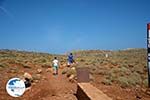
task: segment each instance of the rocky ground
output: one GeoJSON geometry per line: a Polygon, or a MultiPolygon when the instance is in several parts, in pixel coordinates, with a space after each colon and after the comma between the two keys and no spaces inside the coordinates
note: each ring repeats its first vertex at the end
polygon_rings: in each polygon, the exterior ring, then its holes
{"type": "Polygon", "coordinates": [[[82,51],[74,52],[76,59],[76,63],[73,68],[67,68],[65,63],[66,61],[66,55],[54,55],[39,53],[14,51],[8,50],[0,50],[0,100],[77,100],[76,96],[77,86],[76,82],[73,80],[76,80],[76,73],[75,68],[80,67],[85,67],[89,68],[91,84],[92,84],[112,98],[114,100],[150,100],[150,92],[147,86],[147,79],[146,56],[146,49],[132,49],[134,50],[114,51],[116,52],[108,51],[98,51],[100,50],[94,51],[95,50],[89,51],[82,51]],[[23,96],[15,99],[8,95],[5,88],[7,82],[10,78],[17,77],[23,78],[25,73],[29,73],[32,77],[32,84],[31,88],[26,91],[23,96]],[[60,61],[61,65],[58,76],[54,76],[52,73],[51,62],[54,56],[58,56],[60,61]],[[106,52],[109,55],[107,59],[105,56],[106,52]]]}
{"type": "MultiPolygon", "coordinates": [[[[37,73],[36,79],[34,79],[34,80],[31,87],[25,92],[23,96],[18,98],[14,98],[8,95],[5,88],[7,86],[5,86],[7,82],[10,77],[21,77],[17,75],[17,73],[12,72],[5,69],[6,70],[1,70],[0,77],[0,100],[77,100],[75,95],[76,93],[76,89],[77,87],[75,83],[70,82],[66,75],[61,74],[62,69],[59,70],[59,74],[56,76],[53,75],[51,71],[52,70],[44,70],[44,69],[41,71],[34,69],[36,70],[29,70],[28,72],[32,75],[33,72],[37,73]]],[[[23,69],[19,69],[22,70],[22,74],[23,75],[23,69]]],[[[21,75],[20,73],[19,75],[21,75]]],[[[35,77],[34,75],[33,77],[35,77]]]]}

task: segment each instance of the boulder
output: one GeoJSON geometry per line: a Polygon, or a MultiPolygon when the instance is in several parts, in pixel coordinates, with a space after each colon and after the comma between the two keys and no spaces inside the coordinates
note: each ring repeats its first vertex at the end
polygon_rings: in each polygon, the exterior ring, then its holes
{"type": "Polygon", "coordinates": [[[94,79],[93,75],[89,74],[89,77],[91,81],[94,81],[94,79]]]}
{"type": "Polygon", "coordinates": [[[53,72],[53,69],[52,68],[48,68],[47,67],[46,72],[53,72]]]}
{"type": "Polygon", "coordinates": [[[73,70],[76,70],[76,68],[74,67],[70,68],[73,70]]]}
{"type": "Polygon", "coordinates": [[[25,72],[23,76],[25,77],[23,78],[27,78],[31,80],[33,79],[32,75],[26,72],[25,72]]]}
{"type": "Polygon", "coordinates": [[[69,77],[69,81],[72,82],[74,81],[75,76],[73,74],[69,77]]]}

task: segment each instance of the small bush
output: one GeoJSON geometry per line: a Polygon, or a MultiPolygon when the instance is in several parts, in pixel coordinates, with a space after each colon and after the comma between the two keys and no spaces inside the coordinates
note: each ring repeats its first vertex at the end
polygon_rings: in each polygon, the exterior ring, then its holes
{"type": "Polygon", "coordinates": [[[80,59],[80,62],[85,62],[85,60],[84,59],[80,59]]]}
{"type": "Polygon", "coordinates": [[[108,75],[108,71],[106,70],[99,70],[98,69],[97,74],[102,75],[108,75]]]}
{"type": "Polygon", "coordinates": [[[125,77],[119,77],[118,80],[117,80],[121,87],[124,88],[129,87],[128,79],[125,77]]]}
{"type": "Polygon", "coordinates": [[[18,73],[19,71],[19,69],[17,68],[14,68],[10,69],[10,72],[13,73],[18,73]]]}
{"type": "Polygon", "coordinates": [[[130,72],[130,70],[125,67],[121,67],[120,70],[120,72],[130,72]]]}
{"type": "Polygon", "coordinates": [[[8,65],[4,63],[0,63],[0,68],[4,68],[8,67],[8,65]]]}
{"type": "Polygon", "coordinates": [[[139,86],[142,82],[141,75],[136,72],[135,72],[128,77],[128,81],[130,85],[134,85],[139,84],[139,86]]]}
{"type": "Polygon", "coordinates": [[[148,87],[148,79],[144,79],[146,80],[143,80],[143,85],[144,87],[148,87]]]}
{"type": "Polygon", "coordinates": [[[62,72],[62,74],[66,74],[68,72],[68,68],[64,68],[62,72]]]}
{"type": "Polygon", "coordinates": [[[48,61],[45,59],[41,59],[41,63],[44,63],[48,61]]]}
{"type": "Polygon", "coordinates": [[[117,66],[119,64],[117,62],[113,61],[110,63],[114,66],[117,66]]]}
{"type": "Polygon", "coordinates": [[[105,85],[112,85],[112,81],[108,79],[105,79],[101,82],[105,85]]]}
{"type": "Polygon", "coordinates": [[[129,85],[135,86],[136,85],[136,81],[133,79],[129,77],[128,80],[129,85]]]}
{"type": "Polygon", "coordinates": [[[34,74],[33,76],[33,80],[40,80],[41,79],[41,75],[39,74],[34,74]]]}
{"type": "Polygon", "coordinates": [[[74,75],[76,76],[76,70],[70,69],[67,71],[67,77],[71,77],[69,76],[74,75]]]}
{"type": "Polygon", "coordinates": [[[23,64],[23,68],[27,68],[30,69],[32,67],[26,64],[23,64]]]}
{"type": "Polygon", "coordinates": [[[112,73],[110,75],[109,73],[108,80],[109,78],[112,82],[116,81],[116,77],[117,79],[116,74],[112,73]]]}
{"type": "Polygon", "coordinates": [[[136,65],[134,68],[137,73],[142,74],[144,73],[144,66],[140,66],[136,65]]]}
{"type": "Polygon", "coordinates": [[[51,64],[42,64],[42,68],[50,68],[51,66],[51,64]]]}
{"type": "Polygon", "coordinates": [[[116,73],[120,72],[120,69],[118,68],[113,68],[108,72],[111,73],[116,73]]]}

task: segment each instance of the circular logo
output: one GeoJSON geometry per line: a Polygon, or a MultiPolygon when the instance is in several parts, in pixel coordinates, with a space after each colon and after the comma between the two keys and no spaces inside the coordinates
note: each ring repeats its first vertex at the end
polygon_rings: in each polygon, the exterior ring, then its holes
{"type": "Polygon", "coordinates": [[[6,89],[8,94],[13,97],[20,97],[22,94],[23,96],[23,94],[25,91],[25,86],[24,81],[19,79],[20,78],[13,78],[9,80],[6,85],[6,89]]]}

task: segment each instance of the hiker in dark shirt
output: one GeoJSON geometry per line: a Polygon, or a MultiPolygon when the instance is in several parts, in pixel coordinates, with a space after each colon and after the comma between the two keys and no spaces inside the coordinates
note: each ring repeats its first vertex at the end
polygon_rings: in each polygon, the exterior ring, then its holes
{"type": "Polygon", "coordinates": [[[74,63],[75,62],[74,59],[73,54],[71,52],[68,56],[68,67],[74,63]]]}

